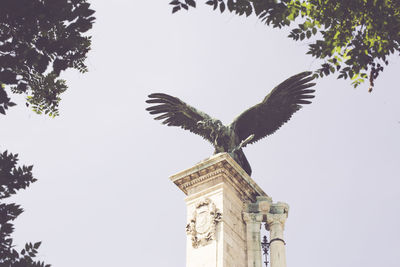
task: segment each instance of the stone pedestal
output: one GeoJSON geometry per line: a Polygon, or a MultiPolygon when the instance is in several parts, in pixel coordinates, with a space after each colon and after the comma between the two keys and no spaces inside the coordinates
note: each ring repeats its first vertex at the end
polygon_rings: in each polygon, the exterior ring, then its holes
{"type": "MultiPolygon", "coordinates": [[[[249,229],[243,219],[244,203],[256,202],[257,196],[267,196],[258,186],[228,154],[222,153],[210,158],[189,169],[175,175],[170,178],[186,195],[187,213],[187,236],[186,267],[237,267],[254,266],[248,265],[247,242],[247,236],[257,232],[256,228],[260,229],[260,225],[252,225],[249,229]]],[[[260,247],[253,247],[249,250],[260,252],[260,247]]]]}
{"type": "Polygon", "coordinates": [[[286,267],[285,244],[283,237],[284,224],[288,214],[288,205],[280,202],[273,204],[271,199],[227,153],[220,153],[188,169],[169,178],[186,194],[187,214],[187,224],[186,267],[263,267],[260,230],[262,222],[267,222],[267,228],[270,232],[270,255],[271,267],[286,267]]]}

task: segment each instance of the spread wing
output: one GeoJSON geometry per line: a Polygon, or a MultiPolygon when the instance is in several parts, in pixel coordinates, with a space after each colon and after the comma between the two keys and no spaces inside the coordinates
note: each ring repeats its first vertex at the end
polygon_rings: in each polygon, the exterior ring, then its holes
{"type": "Polygon", "coordinates": [[[147,96],[150,98],[145,102],[152,104],[157,104],[145,109],[151,113],[149,114],[159,115],[153,119],[158,120],[163,120],[162,123],[168,126],[178,126],[186,130],[188,130],[203,137],[211,142],[212,142],[210,134],[211,134],[211,127],[203,127],[197,123],[200,121],[213,120],[210,116],[190,106],[179,99],[170,95],[161,93],[154,93],[147,96]]]}
{"type": "Polygon", "coordinates": [[[266,96],[262,102],[250,108],[237,117],[231,125],[232,128],[239,137],[241,142],[254,133],[254,138],[248,143],[253,143],[268,135],[272,134],[291,118],[292,115],[302,107],[301,105],[312,103],[308,100],[315,97],[311,94],[315,92],[315,90],[308,89],[316,84],[314,83],[309,83],[313,78],[311,76],[312,72],[303,72],[287,79],[276,87],[266,96]]]}

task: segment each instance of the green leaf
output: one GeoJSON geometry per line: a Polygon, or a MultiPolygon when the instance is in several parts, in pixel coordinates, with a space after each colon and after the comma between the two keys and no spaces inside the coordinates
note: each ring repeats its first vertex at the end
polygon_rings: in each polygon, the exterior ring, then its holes
{"type": "Polygon", "coordinates": [[[314,35],[317,34],[317,28],[314,27],[312,30],[312,32],[314,35]]]}
{"type": "Polygon", "coordinates": [[[174,13],[180,10],[182,8],[180,6],[176,6],[172,9],[172,13],[174,13]]]}
{"type": "Polygon", "coordinates": [[[227,6],[229,11],[232,12],[234,8],[234,4],[233,0],[228,0],[227,2],[227,6]]]}
{"type": "Polygon", "coordinates": [[[37,249],[40,247],[41,243],[41,241],[38,242],[37,241],[34,245],[34,248],[37,249]]]}
{"type": "Polygon", "coordinates": [[[220,12],[223,13],[225,9],[225,3],[224,2],[220,2],[220,7],[219,5],[220,9],[220,12]]]}
{"type": "Polygon", "coordinates": [[[214,5],[214,1],[212,0],[210,0],[205,3],[208,5],[214,5]]]}
{"type": "Polygon", "coordinates": [[[190,5],[188,6],[196,7],[196,2],[193,0],[185,0],[186,4],[190,5]]]}
{"type": "Polygon", "coordinates": [[[354,75],[354,73],[351,69],[349,72],[349,77],[352,79],[354,75]]]}

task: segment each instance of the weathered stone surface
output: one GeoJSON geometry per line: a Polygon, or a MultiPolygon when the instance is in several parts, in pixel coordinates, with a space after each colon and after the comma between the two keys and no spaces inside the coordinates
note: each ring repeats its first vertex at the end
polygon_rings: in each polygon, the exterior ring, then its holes
{"type": "Polygon", "coordinates": [[[267,214],[267,229],[270,233],[270,259],[271,267],[286,267],[286,253],[284,237],[284,229],[286,220],[288,216],[289,206],[285,203],[279,202],[272,205],[270,209],[270,213],[267,214]]]}
{"type": "Polygon", "coordinates": [[[187,219],[188,225],[186,267],[208,267],[212,266],[227,267],[243,267],[248,266],[247,245],[247,228],[242,216],[246,203],[255,202],[259,196],[270,199],[236,162],[226,153],[220,153],[206,160],[189,169],[175,175],[170,178],[187,196],[186,200],[187,206],[187,219]],[[211,206],[215,206],[215,210],[210,213],[210,209],[200,203],[207,203],[211,206]],[[220,219],[215,221],[216,213],[220,213],[220,219]]]}
{"type": "Polygon", "coordinates": [[[189,169],[174,175],[170,179],[186,194],[187,214],[187,226],[186,267],[263,267],[260,230],[261,223],[265,222],[270,234],[270,267],[286,267],[285,244],[283,235],[284,225],[288,214],[289,206],[283,202],[272,203],[272,199],[267,195],[227,153],[220,153],[206,160],[189,169]]]}
{"type": "Polygon", "coordinates": [[[172,176],[170,178],[186,195],[191,196],[210,188],[212,185],[220,184],[223,178],[225,183],[229,183],[235,190],[242,202],[255,202],[257,196],[267,196],[263,190],[259,187],[243,169],[230,157],[228,153],[219,153],[201,162],[193,167],[172,176]]]}

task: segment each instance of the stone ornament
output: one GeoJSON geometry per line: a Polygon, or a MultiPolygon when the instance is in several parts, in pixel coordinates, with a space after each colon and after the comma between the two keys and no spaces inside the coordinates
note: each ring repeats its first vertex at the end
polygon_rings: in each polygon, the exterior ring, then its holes
{"type": "Polygon", "coordinates": [[[213,202],[210,199],[206,198],[198,202],[192,218],[186,227],[186,231],[188,235],[191,235],[192,245],[195,248],[206,244],[210,241],[215,239],[217,224],[221,221],[222,217],[222,213],[218,210],[213,202]]]}
{"type": "Polygon", "coordinates": [[[263,220],[263,215],[259,213],[251,213],[243,212],[242,215],[243,219],[246,223],[261,223],[263,220]]]}

